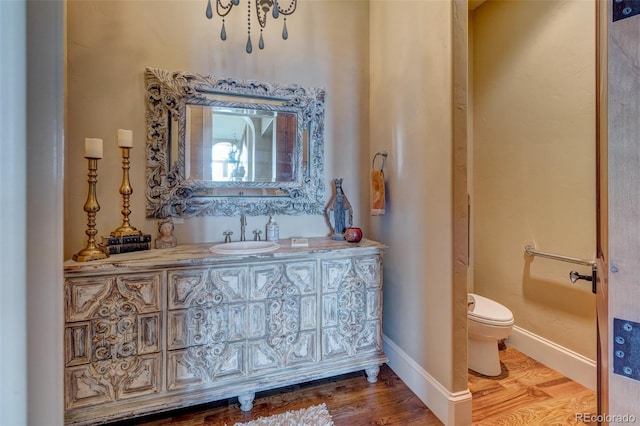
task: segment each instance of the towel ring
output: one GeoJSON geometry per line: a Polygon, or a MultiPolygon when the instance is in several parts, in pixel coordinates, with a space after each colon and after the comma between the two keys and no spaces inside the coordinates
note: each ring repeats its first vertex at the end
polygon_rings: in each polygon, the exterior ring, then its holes
{"type": "Polygon", "coordinates": [[[385,161],[388,155],[387,151],[383,151],[375,154],[372,161],[372,169],[375,169],[375,161],[378,156],[381,156],[382,158],[382,163],[380,169],[381,170],[383,170],[385,162],[385,161]]]}

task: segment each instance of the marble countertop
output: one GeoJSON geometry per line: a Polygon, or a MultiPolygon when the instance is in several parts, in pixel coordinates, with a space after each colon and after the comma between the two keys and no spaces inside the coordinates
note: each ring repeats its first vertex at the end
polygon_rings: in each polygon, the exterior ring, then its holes
{"type": "Polygon", "coordinates": [[[308,247],[291,247],[291,239],[281,239],[278,243],[281,247],[271,252],[248,254],[218,254],[210,252],[209,248],[220,242],[181,245],[167,249],[154,249],[111,255],[109,258],[84,262],[78,262],[71,260],[65,261],[63,265],[65,274],[99,272],[105,272],[125,268],[131,269],[136,267],[145,268],[176,266],[210,265],[226,261],[238,261],[274,259],[299,255],[304,256],[311,253],[321,253],[345,250],[383,250],[387,247],[381,243],[363,238],[359,243],[353,243],[333,240],[328,237],[307,238],[309,244],[308,247]]]}

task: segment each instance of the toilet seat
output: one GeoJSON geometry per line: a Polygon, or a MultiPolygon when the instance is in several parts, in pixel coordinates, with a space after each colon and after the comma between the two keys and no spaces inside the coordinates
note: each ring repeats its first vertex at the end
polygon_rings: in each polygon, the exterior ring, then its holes
{"type": "Polygon", "coordinates": [[[514,322],[513,314],[508,308],[490,299],[474,294],[468,294],[473,300],[475,302],[470,304],[468,312],[468,319],[484,324],[496,326],[511,326],[514,322]]]}

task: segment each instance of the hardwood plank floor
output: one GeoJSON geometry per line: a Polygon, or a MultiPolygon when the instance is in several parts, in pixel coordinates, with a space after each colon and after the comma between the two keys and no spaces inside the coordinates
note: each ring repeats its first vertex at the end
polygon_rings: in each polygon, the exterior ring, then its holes
{"type": "MultiPolygon", "coordinates": [[[[253,409],[249,412],[242,412],[235,398],[117,424],[153,426],[169,425],[174,426],[231,426],[238,422],[244,422],[290,410],[294,410],[325,402],[336,426],[393,425],[437,426],[443,424],[413,393],[387,365],[381,367],[378,383],[369,384],[363,371],[257,394],[253,409]]],[[[503,370],[500,376],[491,378],[469,371],[469,388],[473,396],[473,425],[483,426],[502,425],[594,425],[576,420],[576,413],[595,414],[596,400],[595,393],[572,381],[512,348],[508,347],[500,352],[503,370]]]]}
{"type": "Polygon", "coordinates": [[[473,396],[472,405],[473,424],[485,426],[548,425],[596,425],[582,420],[588,420],[596,414],[596,396],[594,392],[508,346],[499,352],[503,371],[500,375],[492,378],[470,371],[468,385],[473,396]]]}
{"type": "Polygon", "coordinates": [[[295,410],[322,403],[326,404],[336,426],[375,425],[410,425],[421,426],[442,425],[435,415],[413,393],[387,365],[382,365],[377,383],[369,383],[364,372],[357,372],[298,385],[290,386],[267,392],[257,393],[253,409],[249,412],[242,412],[235,398],[220,402],[213,403],[178,412],[168,413],[159,417],[150,417],[133,422],[123,422],[119,424],[132,424],[150,426],[170,425],[175,426],[231,426],[238,422],[244,422],[290,410],[295,410]]]}

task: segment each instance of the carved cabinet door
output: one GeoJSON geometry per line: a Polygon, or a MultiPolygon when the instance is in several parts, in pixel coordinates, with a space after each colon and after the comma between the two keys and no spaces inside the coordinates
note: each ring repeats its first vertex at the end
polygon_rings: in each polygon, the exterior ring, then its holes
{"type": "Polygon", "coordinates": [[[65,408],[70,409],[157,393],[161,385],[162,347],[161,319],[162,301],[162,273],[150,273],[146,274],[126,274],[115,276],[99,276],[65,280],[66,302],[65,317],[65,408]]]}
{"type": "Polygon", "coordinates": [[[322,358],[329,358],[356,354],[369,351],[379,351],[381,347],[381,325],[382,313],[381,288],[381,262],[379,257],[369,257],[323,260],[322,265],[323,282],[322,297],[322,358]]]}

